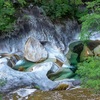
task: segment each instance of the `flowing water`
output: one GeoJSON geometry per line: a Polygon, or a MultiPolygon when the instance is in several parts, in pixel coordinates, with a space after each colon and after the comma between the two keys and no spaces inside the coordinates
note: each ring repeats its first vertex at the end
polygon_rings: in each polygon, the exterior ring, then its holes
{"type": "MultiPolygon", "coordinates": [[[[17,34],[18,35],[8,36],[0,37],[0,53],[10,53],[10,54],[14,53],[22,56],[23,55],[24,47],[25,43],[30,36],[34,37],[37,39],[43,44],[48,41],[58,47],[62,51],[64,55],[67,53],[68,49],[68,45],[73,41],[78,40],[78,38],[76,38],[80,30],[80,28],[78,24],[75,20],[65,20],[61,22],[52,23],[46,16],[41,15],[41,10],[37,7],[35,7],[30,9],[24,10],[21,16],[27,15],[27,18],[29,19],[23,18],[22,19],[19,23],[21,23],[19,26],[20,28],[17,34]]],[[[90,91],[86,89],[73,89],[75,90],[66,91],[68,90],[54,91],[39,91],[39,90],[25,97],[20,97],[18,94],[14,93],[13,93],[9,95],[4,96],[3,100],[100,100],[100,96],[99,95],[95,95],[90,91]]]]}

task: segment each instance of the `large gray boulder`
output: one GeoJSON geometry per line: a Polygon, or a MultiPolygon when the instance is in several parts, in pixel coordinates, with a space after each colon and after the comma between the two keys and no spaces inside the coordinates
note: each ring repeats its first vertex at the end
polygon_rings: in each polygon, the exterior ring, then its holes
{"type": "Polygon", "coordinates": [[[54,82],[49,79],[48,78],[46,75],[48,71],[52,68],[53,64],[52,62],[42,63],[44,64],[37,65],[36,70],[35,68],[33,72],[22,72],[14,70],[7,65],[7,61],[4,57],[3,59],[0,59],[0,93],[12,91],[12,90],[25,86],[23,87],[28,86],[37,86],[42,90],[50,90],[56,87],[57,85],[58,84],[54,82]]]}
{"type": "Polygon", "coordinates": [[[46,59],[47,57],[47,52],[40,42],[36,39],[31,37],[27,40],[27,41],[25,45],[24,53],[24,57],[28,60],[34,62],[40,62],[46,59]]]}

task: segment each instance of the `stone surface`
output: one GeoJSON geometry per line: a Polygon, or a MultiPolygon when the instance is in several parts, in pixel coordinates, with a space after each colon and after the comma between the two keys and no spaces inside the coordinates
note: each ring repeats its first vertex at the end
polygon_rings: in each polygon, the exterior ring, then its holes
{"type": "Polygon", "coordinates": [[[7,60],[5,59],[0,59],[1,60],[0,65],[0,93],[12,91],[12,90],[17,89],[24,86],[25,88],[25,86],[29,86],[34,85],[32,86],[37,86],[42,90],[50,90],[56,87],[57,85],[58,84],[48,79],[48,77],[46,75],[47,73],[51,68],[53,64],[52,62],[45,63],[40,65],[37,65],[37,68],[36,66],[33,72],[21,72],[14,70],[7,65],[7,60]]]}
{"type": "Polygon", "coordinates": [[[37,39],[33,38],[30,37],[27,41],[25,45],[24,53],[24,57],[28,60],[34,62],[40,62],[46,59],[47,57],[47,52],[43,46],[42,45],[37,39]]]}
{"type": "Polygon", "coordinates": [[[36,64],[33,62],[28,61],[24,59],[22,59],[18,61],[13,68],[13,69],[21,71],[25,71],[30,67],[36,64]]]}
{"type": "Polygon", "coordinates": [[[85,59],[89,56],[93,56],[93,54],[91,50],[85,45],[84,45],[83,49],[80,55],[80,61],[86,60],[85,59]]]}
{"type": "Polygon", "coordinates": [[[41,42],[50,41],[48,42],[55,44],[65,55],[67,52],[67,47],[70,42],[78,39],[75,39],[75,38],[79,32],[80,28],[77,22],[77,21],[69,19],[65,19],[65,20],[60,22],[54,23],[46,16],[42,13],[44,13],[42,9],[36,6],[32,7],[31,7],[24,9],[23,8],[20,12],[19,17],[17,21],[18,26],[17,27],[17,32],[16,30],[10,35],[5,34],[4,36],[0,36],[0,53],[15,53],[19,55],[23,55],[23,54],[25,43],[29,37],[34,37],[40,41],[41,42]]]}
{"type": "Polygon", "coordinates": [[[93,49],[95,56],[100,56],[100,45],[98,45],[95,49],[94,47],[94,51],[93,49]]]}
{"type": "Polygon", "coordinates": [[[46,42],[44,45],[44,46],[48,53],[48,58],[52,58],[57,60],[56,61],[55,63],[60,67],[62,67],[63,64],[69,65],[69,63],[67,59],[64,55],[60,48],[59,49],[56,45],[49,42],[46,42]]]}

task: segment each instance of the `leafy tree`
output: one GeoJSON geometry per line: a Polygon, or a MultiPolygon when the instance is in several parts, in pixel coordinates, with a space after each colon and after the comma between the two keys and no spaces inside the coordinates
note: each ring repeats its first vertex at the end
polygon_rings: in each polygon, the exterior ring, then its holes
{"type": "Polygon", "coordinates": [[[83,21],[82,23],[81,36],[80,34],[81,40],[85,40],[90,38],[89,37],[91,34],[92,33],[96,31],[100,31],[100,0],[94,0],[91,2],[87,2],[87,8],[89,12],[89,13],[85,15],[82,17],[81,16],[81,21],[83,21]]]}
{"type": "MultiPolygon", "coordinates": [[[[0,31],[3,32],[7,32],[12,30],[15,22],[16,17],[15,16],[16,9],[14,7],[13,2],[12,4],[11,0],[0,0],[0,31]]],[[[22,7],[25,3],[25,0],[18,0],[18,2],[22,7]]]]}
{"type": "Polygon", "coordinates": [[[6,0],[0,0],[0,31],[8,31],[10,28],[11,30],[12,24],[14,21],[14,16],[15,10],[12,3],[11,4],[10,0],[4,1],[6,0]]]}

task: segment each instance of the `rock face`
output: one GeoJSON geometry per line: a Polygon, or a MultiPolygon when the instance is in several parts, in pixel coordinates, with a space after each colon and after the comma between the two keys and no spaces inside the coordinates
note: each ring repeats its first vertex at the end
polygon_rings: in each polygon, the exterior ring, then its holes
{"type": "Polygon", "coordinates": [[[34,38],[29,38],[26,43],[25,46],[24,53],[24,57],[28,60],[34,62],[40,62],[46,59],[47,57],[47,52],[40,42],[34,38]]]}
{"type": "Polygon", "coordinates": [[[38,86],[40,89],[45,90],[49,90],[55,88],[57,85],[58,84],[48,79],[46,75],[48,71],[52,68],[53,64],[52,62],[45,63],[37,65],[35,68],[33,72],[21,72],[14,70],[7,65],[7,60],[3,58],[4,59],[0,59],[0,93],[12,91],[13,89],[25,86],[29,86],[33,85],[34,86],[38,86]]]}
{"type": "Polygon", "coordinates": [[[14,70],[7,65],[7,61],[6,58],[2,58],[4,59],[0,59],[0,93],[4,93],[12,91],[15,89],[25,86],[35,86],[39,87],[40,90],[51,90],[57,87],[64,82],[64,84],[73,84],[72,82],[76,81],[75,80],[74,78],[72,81],[70,79],[66,80],[67,79],[59,81],[54,82],[56,81],[51,81],[47,76],[48,71],[50,71],[51,70],[52,72],[52,68],[56,65],[53,64],[53,62],[46,62],[39,64],[38,64],[35,66],[34,67],[32,72],[21,72],[14,70]]]}
{"type": "Polygon", "coordinates": [[[19,55],[23,55],[24,47],[25,43],[29,37],[33,37],[37,39],[41,42],[49,41],[49,42],[54,44],[56,46],[65,54],[67,53],[67,47],[69,42],[77,40],[75,38],[79,32],[80,28],[77,22],[78,21],[68,19],[64,21],[60,22],[62,23],[58,22],[52,23],[49,18],[48,18],[44,15],[43,14],[43,10],[41,8],[37,7],[29,7],[29,8],[22,10],[21,14],[19,14],[19,18],[17,22],[18,24],[18,29],[14,34],[14,31],[12,36],[5,36],[0,37],[0,53],[15,53],[19,55]],[[25,17],[26,16],[28,17],[25,17]]]}

